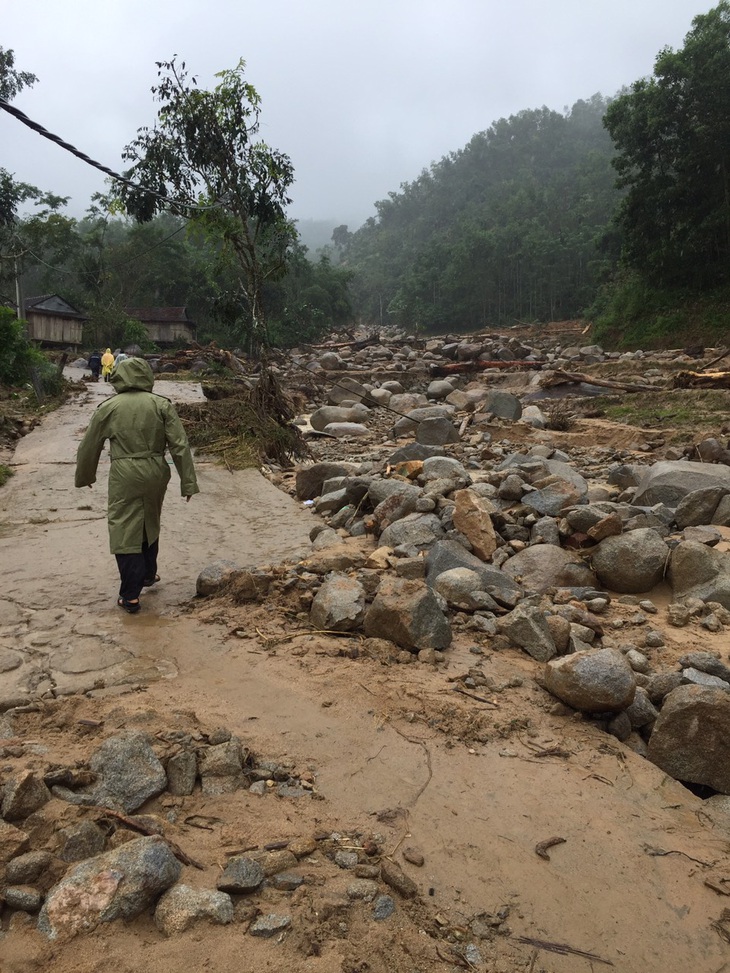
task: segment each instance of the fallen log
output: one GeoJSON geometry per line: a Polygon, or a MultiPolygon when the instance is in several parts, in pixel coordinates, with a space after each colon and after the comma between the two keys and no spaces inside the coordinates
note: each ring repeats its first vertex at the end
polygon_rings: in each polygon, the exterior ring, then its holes
{"type": "Polygon", "coordinates": [[[541,369],[545,362],[519,360],[515,361],[489,360],[478,359],[469,361],[451,363],[443,365],[430,365],[429,370],[432,377],[440,377],[455,374],[467,374],[493,368],[498,369],[541,369]]]}
{"type": "Polygon", "coordinates": [[[682,371],[675,376],[672,383],[673,388],[682,388],[687,389],[691,388],[710,389],[726,389],[730,388],[730,371],[714,372],[702,372],[682,371]]]}
{"type": "Polygon", "coordinates": [[[568,383],[585,384],[628,392],[656,392],[662,390],[658,386],[640,383],[624,382],[599,378],[589,374],[568,372],[556,369],[548,373],[539,381],[540,387],[547,388],[555,385],[568,383]]]}

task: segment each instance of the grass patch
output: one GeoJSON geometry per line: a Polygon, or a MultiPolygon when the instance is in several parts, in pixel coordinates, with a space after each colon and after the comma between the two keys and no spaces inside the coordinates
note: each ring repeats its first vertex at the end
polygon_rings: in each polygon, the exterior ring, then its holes
{"type": "Polygon", "coordinates": [[[710,430],[716,430],[727,422],[730,406],[730,392],[723,390],[676,389],[659,391],[655,393],[638,393],[624,394],[620,402],[616,402],[616,396],[598,397],[591,401],[592,408],[600,409],[608,419],[645,429],[669,428],[701,435],[710,430]]]}
{"type": "Polygon", "coordinates": [[[14,474],[14,471],[9,467],[3,464],[0,464],[0,488],[3,487],[14,474]]]}

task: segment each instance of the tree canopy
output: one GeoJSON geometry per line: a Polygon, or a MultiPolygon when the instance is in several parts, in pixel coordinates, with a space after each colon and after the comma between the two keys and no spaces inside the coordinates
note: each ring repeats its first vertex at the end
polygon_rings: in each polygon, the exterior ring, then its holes
{"type": "Polygon", "coordinates": [[[663,286],[686,285],[696,289],[730,281],[730,3],[723,0],[712,10],[696,17],[680,51],[665,48],[657,56],[652,77],[636,81],[627,92],[615,100],[606,113],[606,125],[618,149],[615,161],[620,186],[627,190],[617,218],[623,233],[625,261],[655,285],[663,286]]]}
{"type": "Polygon", "coordinates": [[[290,158],[259,140],[260,98],[255,88],[244,78],[245,62],[218,74],[219,82],[212,91],[199,89],[195,77],[188,78],[185,63],[170,62],[158,62],[159,83],[151,90],[160,106],[155,127],[139,129],[137,137],[125,150],[123,158],[134,163],[125,175],[141,188],[118,183],[116,189],[128,212],[142,222],[165,210],[188,219],[219,244],[222,264],[231,259],[240,272],[236,288],[225,296],[229,306],[238,304],[240,330],[257,350],[269,342],[264,303],[264,286],[283,273],[288,251],[296,236],[295,226],[287,217],[288,191],[294,177],[290,158]]]}

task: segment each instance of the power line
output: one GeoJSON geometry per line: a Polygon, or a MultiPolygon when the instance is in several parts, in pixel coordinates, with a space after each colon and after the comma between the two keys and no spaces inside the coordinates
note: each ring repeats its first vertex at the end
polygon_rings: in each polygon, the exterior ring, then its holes
{"type": "Polygon", "coordinates": [[[205,211],[221,208],[219,202],[209,205],[197,205],[172,200],[166,195],[144,186],[135,183],[91,158],[72,145],[46,129],[41,125],[31,119],[17,108],[1,98],[0,107],[25,125],[45,138],[53,142],[91,166],[99,170],[136,191],[142,191],[173,205],[196,211],[205,211]]]}

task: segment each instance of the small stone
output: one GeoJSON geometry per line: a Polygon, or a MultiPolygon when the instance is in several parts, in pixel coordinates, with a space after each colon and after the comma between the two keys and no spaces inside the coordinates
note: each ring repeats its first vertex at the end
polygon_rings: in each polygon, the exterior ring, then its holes
{"type": "Polygon", "coordinates": [[[197,775],[197,761],[195,753],[187,751],[175,755],[168,760],[166,770],[168,782],[168,790],[170,794],[178,796],[190,796],[193,792],[197,775]]]}
{"type": "Polygon", "coordinates": [[[656,630],[648,630],[645,636],[644,643],[647,648],[659,648],[665,646],[665,641],[662,633],[656,630]]]}
{"type": "Polygon", "coordinates": [[[358,856],[356,852],[338,850],[335,854],[334,859],[335,863],[342,869],[353,869],[358,863],[358,856]]]}
{"type": "Polygon", "coordinates": [[[407,876],[397,864],[384,857],[381,862],[381,877],[385,884],[400,894],[403,898],[410,899],[414,898],[417,894],[417,887],[415,882],[407,876]]]}
{"type": "Polygon", "coordinates": [[[3,894],[6,905],[10,908],[32,914],[37,913],[40,909],[43,901],[41,893],[33,887],[25,886],[9,886],[4,889],[3,894]]]}
{"type": "Polygon", "coordinates": [[[230,859],[216,885],[218,890],[229,893],[240,894],[253,891],[261,885],[265,877],[264,870],[260,864],[252,859],[244,856],[236,856],[230,859]]]}
{"type": "Polygon", "coordinates": [[[347,889],[347,894],[350,899],[370,902],[374,900],[379,891],[379,886],[377,882],[370,879],[361,878],[349,885],[347,889]]]}
{"type": "Polygon", "coordinates": [[[387,919],[395,913],[395,903],[392,897],[388,895],[380,895],[375,902],[373,913],[373,918],[377,921],[381,921],[387,919]]]}
{"type": "Polygon", "coordinates": [[[406,847],[403,851],[403,856],[406,861],[418,867],[423,867],[425,860],[423,854],[417,849],[410,847],[406,847]]]}
{"type": "Polygon", "coordinates": [[[249,928],[249,933],[253,936],[264,938],[270,938],[283,931],[291,926],[291,917],[271,914],[261,916],[255,920],[249,928]]]}

